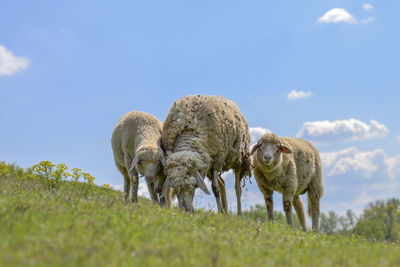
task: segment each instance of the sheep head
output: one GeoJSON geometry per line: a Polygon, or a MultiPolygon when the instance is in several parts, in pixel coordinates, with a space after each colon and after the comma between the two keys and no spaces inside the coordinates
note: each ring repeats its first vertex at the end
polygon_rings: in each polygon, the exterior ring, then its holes
{"type": "Polygon", "coordinates": [[[166,166],[164,153],[162,149],[158,146],[150,145],[141,145],[137,150],[134,158],[132,161],[129,171],[131,171],[136,168],[137,171],[142,175],[146,176],[146,180],[147,179],[154,182],[156,191],[160,192],[164,183],[165,179],[165,166],[166,166]],[[158,180],[153,178],[158,177],[158,180]]]}
{"type": "Polygon", "coordinates": [[[193,202],[195,192],[196,188],[200,188],[205,194],[210,194],[205,183],[203,178],[199,172],[200,168],[199,168],[202,164],[201,160],[198,159],[196,155],[191,154],[191,155],[184,152],[177,152],[168,157],[167,162],[167,176],[162,192],[161,197],[164,197],[168,191],[169,187],[172,187],[176,193],[178,199],[179,207],[185,210],[190,212],[194,211],[193,202]]]}
{"type": "Polygon", "coordinates": [[[269,166],[274,165],[280,162],[282,153],[287,154],[293,153],[292,152],[289,147],[281,143],[280,139],[277,135],[273,134],[264,134],[253,147],[251,151],[252,156],[257,150],[256,158],[257,162],[265,166],[269,166]]]}

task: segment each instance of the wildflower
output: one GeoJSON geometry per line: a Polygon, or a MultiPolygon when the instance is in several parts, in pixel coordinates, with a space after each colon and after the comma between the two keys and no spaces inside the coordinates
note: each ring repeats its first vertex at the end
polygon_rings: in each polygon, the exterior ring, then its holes
{"type": "Polygon", "coordinates": [[[42,161],[38,164],[34,165],[34,167],[37,166],[42,167],[40,168],[50,169],[54,167],[56,165],[54,164],[50,161],[42,161]]]}
{"type": "Polygon", "coordinates": [[[64,164],[59,164],[58,163],[57,168],[52,174],[52,175],[55,179],[60,180],[63,178],[67,178],[69,175],[70,174],[64,171],[68,169],[68,167],[64,164]]]}
{"type": "Polygon", "coordinates": [[[50,178],[50,177],[52,173],[52,168],[56,165],[49,161],[41,161],[41,162],[33,166],[32,165],[32,170],[36,172],[37,172],[38,175],[46,178],[50,178]]]}
{"type": "Polygon", "coordinates": [[[82,170],[78,168],[74,168],[72,169],[73,173],[72,175],[71,175],[74,180],[75,178],[76,183],[78,181],[81,176],[81,174],[79,172],[83,171],[82,170]]]}
{"type": "Polygon", "coordinates": [[[82,172],[81,175],[83,176],[84,180],[86,180],[88,184],[94,184],[94,182],[95,178],[90,174],[86,172],[82,172]]]}
{"type": "Polygon", "coordinates": [[[63,172],[69,168],[64,164],[58,164],[57,166],[57,170],[59,170],[63,172]]]}

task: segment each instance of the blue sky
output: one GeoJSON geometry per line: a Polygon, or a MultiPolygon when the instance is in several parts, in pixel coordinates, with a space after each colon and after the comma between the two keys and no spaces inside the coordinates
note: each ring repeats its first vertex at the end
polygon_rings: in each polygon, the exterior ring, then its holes
{"type": "MultiPolygon", "coordinates": [[[[400,128],[399,107],[400,66],[399,1],[349,1],[112,1],[34,1],[3,1],[0,19],[0,159],[27,167],[45,159],[72,167],[79,167],[95,175],[97,183],[122,184],[122,177],[114,166],[110,142],[112,130],[119,118],[128,111],[141,110],[151,113],[163,121],[173,101],[185,95],[194,94],[221,95],[237,102],[252,128],[253,137],[258,137],[256,127],[270,130],[282,136],[298,136],[312,141],[320,151],[323,159],[326,193],[322,201],[322,210],[335,210],[342,213],[349,207],[359,212],[371,200],[400,196],[400,128]]],[[[246,207],[262,202],[262,197],[254,183],[248,186],[244,200],[246,207]]],[[[205,197],[199,190],[197,205],[215,208],[214,199],[205,197]]],[[[231,193],[228,197],[234,210],[235,197],[231,193]]],[[[228,186],[233,190],[231,179],[227,173],[228,186]]],[[[277,209],[280,200],[276,193],[277,209]]]]}

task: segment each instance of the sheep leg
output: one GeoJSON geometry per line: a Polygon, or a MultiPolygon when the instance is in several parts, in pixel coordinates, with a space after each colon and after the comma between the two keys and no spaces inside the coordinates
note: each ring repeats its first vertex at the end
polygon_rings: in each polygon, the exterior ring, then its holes
{"type": "Polygon", "coordinates": [[[172,187],[170,187],[168,191],[166,196],[165,197],[165,202],[167,206],[168,207],[172,207],[173,202],[176,196],[176,193],[172,187]]]}
{"type": "Polygon", "coordinates": [[[138,188],[139,182],[138,173],[136,169],[133,169],[133,170],[129,172],[129,174],[131,181],[131,201],[133,202],[137,202],[138,200],[138,188]]]}
{"type": "Polygon", "coordinates": [[[320,207],[320,200],[318,199],[311,199],[309,198],[311,208],[312,222],[312,227],[314,231],[318,231],[319,229],[319,225],[320,207]]]}
{"type": "Polygon", "coordinates": [[[220,194],[220,190],[218,180],[218,172],[214,170],[212,176],[213,174],[212,181],[212,188],[217,204],[218,212],[221,213],[223,212],[222,204],[220,194]]]}
{"type": "Polygon", "coordinates": [[[117,169],[120,171],[124,178],[124,201],[127,202],[129,197],[130,189],[130,179],[127,171],[126,168],[121,166],[117,164],[117,169]]]}
{"type": "Polygon", "coordinates": [[[306,223],[306,219],[305,215],[304,206],[301,199],[299,195],[295,196],[294,195],[293,201],[293,205],[294,207],[299,220],[300,224],[305,232],[306,230],[307,232],[306,223]]]}
{"type": "Polygon", "coordinates": [[[131,183],[130,185],[130,180],[129,176],[127,177],[124,176],[124,201],[127,202],[130,195],[130,189],[131,183]]]}
{"type": "Polygon", "coordinates": [[[149,179],[146,176],[146,181],[149,193],[151,198],[154,203],[159,203],[159,199],[157,194],[154,189],[154,182],[149,179]]]}
{"type": "Polygon", "coordinates": [[[226,192],[226,188],[225,183],[222,177],[219,174],[218,179],[218,181],[221,193],[221,196],[222,206],[225,214],[226,213],[228,212],[228,208],[226,192]]]}
{"type": "Polygon", "coordinates": [[[241,181],[240,172],[235,170],[235,187],[237,202],[237,215],[240,216],[241,216],[242,212],[241,205],[241,193],[242,195],[241,181]]]}
{"type": "Polygon", "coordinates": [[[265,187],[262,191],[266,205],[267,211],[267,217],[268,221],[272,221],[274,220],[273,213],[273,191],[270,190],[266,188],[265,187]]]}
{"type": "Polygon", "coordinates": [[[284,190],[282,195],[283,205],[283,206],[285,213],[287,224],[291,226],[291,228],[294,228],[294,225],[292,213],[292,202],[294,195],[291,191],[285,190],[284,190]]]}
{"type": "Polygon", "coordinates": [[[319,171],[315,177],[310,184],[308,190],[308,211],[310,216],[311,214],[312,222],[312,228],[314,231],[318,231],[319,229],[320,206],[320,200],[323,194],[323,187],[322,176],[320,172],[320,168],[319,171]]]}
{"type": "Polygon", "coordinates": [[[159,200],[160,206],[163,206],[172,207],[172,203],[176,195],[174,190],[170,187],[167,192],[162,198],[160,195],[162,194],[160,192],[159,196],[159,200]]]}

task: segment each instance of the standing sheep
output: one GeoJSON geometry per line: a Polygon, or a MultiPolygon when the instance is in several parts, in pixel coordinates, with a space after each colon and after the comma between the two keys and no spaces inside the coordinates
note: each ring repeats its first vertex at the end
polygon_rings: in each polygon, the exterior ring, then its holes
{"type": "Polygon", "coordinates": [[[251,156],[256,151],[258,152],[253,156],[254,174],[257,184],[264,196],[267,208],[268,216],[268,220],[273,220],[273,191],[277,191],[282,193],[283,205],[287,222],[293,229],[294,226],[292,216],[292,203],[295,209],[301,225],[304,231],[306,231],[306,219],[303,204],[299,195],[308,192],[308,211],[312,218],[312,226],[314,230],[319,230],[320,200],[323,194],[323,184],[321,162],[319,154],[315,147],[310,143],[304,140],[296,138],[280,138],[274,134],[264,134],[253,147],[251,151],[251,156]]]}
{"type": "Polygon", "coordinates": [[[198,95],[184,97],[176,101],[170,109],[165,121],[162,133],[162,143],[167,155],[166,167],[167,175],[162,196],[170,186],[175,190],[180,207],[187,211],[193,211],[193,201],[195,189],[199,187],[203,192],[210,194],[203,180],[206,175],[211,181],[213,190],[219,212],[227,212],[226,195],[220,197],[220,185],[225,194],[223,179],[218,179],[219,173],[233,169],[235,174],[235,187],[237,199],[237,207],[238,215],[241,215],[241,178],[251,175],[249,146],[250,138],[247,122],[234,102],[219,96],[202,96],[198,95]]]}
{"type": "Polygon", "coordinates": [[[138,198],[138,191],[139,173],[145,177],[148,188],[151,198],[154,202],[159,202],[162,206],[165,202],[165,198],[158,198],[157,193],[161,193],[163,185],[165,181],[165,169],[164,171],[165,162],[164,153],[161,147],[160,141],[162,124],[157,118],[150,114],[138,111],[133,111],[127,113],[121,117],[113,132],[111,142],[116,166],[124,177],[124,197],[126,202],[130,194],[132,202],[137,202],[138,198]]]}

